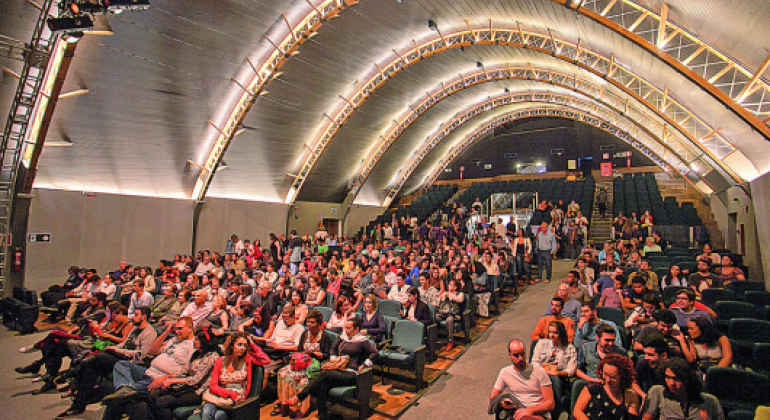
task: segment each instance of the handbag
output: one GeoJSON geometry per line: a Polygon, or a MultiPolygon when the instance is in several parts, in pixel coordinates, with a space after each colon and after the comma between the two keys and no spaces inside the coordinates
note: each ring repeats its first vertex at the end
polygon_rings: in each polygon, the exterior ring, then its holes
{"type": "Polygon", "coordinates": [[[474,285],[481,286],[486,286],[487,282],[488,275],[485,271],[482,275],[473,277],[473,281],[474,285]]]}
{"type": "Polygon", "coordinates": [[[95,350],[104,351],[106,347],[107,347],[114,344],[111,341],[107,340],[97,340],[92,343],[91,348],[95,350]]]}
{"type": "Polygon", "coordinates": [[[347,366],[349,359],[346,357],[339,357],[339,358],[325,362],[321,367],[322,370],[345,370],[347,366]]]}
{"type": "Polygon", "coordinates": [[[459,305],[455,302],[448,299],[440,301],[439,308],[439,314],[446,316],[455,316],[459,315],[460,311],[459,305]]]}
{"type": "Polygon", "coordinates": [[[228,407],[233,406],[234,402],[231,398],[227,397],[221,397],[213,394],[208,390],[202,395],[202,399],[205,403],[209,403],[221,408],[224,407],[228,407]]]}
{"type": "Polygon", "coordinates": [[[306,353],[300,352],[296,352],[291,354],[290,359],[289,366],[290,364],[292,370],[297,371],[304,371],[310,366],[312,362],[312,358],[306,353]]]}

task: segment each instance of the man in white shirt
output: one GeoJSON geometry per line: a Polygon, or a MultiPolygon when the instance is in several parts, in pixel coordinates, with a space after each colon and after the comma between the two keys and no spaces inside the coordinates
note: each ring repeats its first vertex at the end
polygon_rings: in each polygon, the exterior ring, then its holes
{"type": "MultiPolygon", "coordinates": [[[[515,411],[515,420],[536,420],[551,419],[550,413],[555,407],[555,403],[551,379],[541,366],[527,363],[527,355],[525,345],[521,340],[514,339],[509,342],[508,349],[509,357],[513,364],[501,369],[490,396],[490,401],[507,388],[510,394],[524,406],[515,411]]],[[[502,397],[498,403],[503,409],[511,410],[515,407],[511,399],[502,397]]]]}
{"type": "Polygon", "coordinates": [[[205,256],[202,262],[199,263],[194,273],[199,277],[201,277],[205,274],[209,272],[209,270],[213,269],[214,267],[213,263],[211,262],[211,258],[207,256],[205,256]]]}
{"type": "Polygon", "coordinates": [[[128,316],[133,317],[135,311],[140,307],[148,307],[154,303],[154,298],[151,293],[144,290],[144,280],[136,280],[133,285],[133,292],[130,298],[130,302],[128,310],[128,316]]]}
{"type": "Polygon", "coordinates": [[[302,333],[306,330],[304,327],[296,321],[295,307],[291,306],[286,306],[282,311],[279,321],[277,322],[273,333],[271,337],[266,339],[262,338],[255,338],[256,341],[263,341],[266,345],[264,349],[265,353],[270,357],[271,363],[265,367],[267,371],[274,371],[283,366],[284,357],[292,352],[297,351],[302,333]]]}
{"type": "Polygon", "coordinates": [[[157,355],[152,361],[149,368],[125,360],[117,363],[113,369],[113,381],[116,392],[104,398],[105,404],[112,404],[132,398],[140,393],[147,393],[148,386],[158,379],[162,380],[169,376],[174,377],[184,374],[189,369],[190,359],[194,352],[194,329],[192,319],[188,317],[182,317],[176,323],[157,338],[150,349],[149,353],[157,355]],[[164,342],[170,333],[172,328],[176,336],[164,342]]]}
{"type": "Polygon", "coordinates": [[[397,273],[396,284],[392,286],[388,294],[388,299],[398,301],[402,304],[406,303],[409,297],[408,292],[410,286],[405,284],[406,279],[405,274],[401,273],[397,273]]]}
{"type": "Polygon", "coordinates": [[[185,309],[179,317],[190,317],[196,326],[212,312],[213,308],[212,304],[208,299],[208,293],[204,290],[198,290],[194,292],[194,299],[185,309]]]}

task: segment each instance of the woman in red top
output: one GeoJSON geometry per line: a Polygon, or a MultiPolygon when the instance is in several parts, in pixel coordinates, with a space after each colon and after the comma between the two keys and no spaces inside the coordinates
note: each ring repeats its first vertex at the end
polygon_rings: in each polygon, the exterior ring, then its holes
{"type": "Polygon", "coordinates": [[[262,366],[267,365],[270,361],[269,357],[255,344],[250,339],[247,333],[239,333],[229,337],[225,344],[224,356],[220,357],[215,364],[211,376],[208,393],[203,396],[204,403],[202,411],[202,420],[209,420],[226,418],[226,413],[215,404],[211,402],[215,399],[219,399],[218,403],[233,404],[244,401],[249,395],[252,381],[252,365],[256,364],[262,366]]]}

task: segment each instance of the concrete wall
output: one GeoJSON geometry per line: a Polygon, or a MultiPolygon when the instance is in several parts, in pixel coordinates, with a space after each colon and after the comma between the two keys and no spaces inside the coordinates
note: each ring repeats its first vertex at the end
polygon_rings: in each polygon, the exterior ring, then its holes
{"type": "Polygon", "coordinates": [[[226,244],[232,234],[238,235],[240,239],[248,239],[253,242],[258,238],[261,242],[262,249],[269,247],[269,233],[281,234],[285,233],[288,205],[276,203],[257,202],[218,198],[207,198],[199,219],[196,249],[200,250],[205,249],[221,252],[225,250],[226,244]]]}
{"type": "Polygon", "coordinates": [[[766,289],[770,289],[770,223],[768,223],[768,215],[770,215],[770,173],[765,175],[751,182],[751,189],[753,201],[753,207],[755,214],[759,215],[757,221],[756,232],[761,260],[761,269],[765,276],[766,289]]]}
{"type": "Polygon", "coordinates": [[[344,230],[344,235],[349,236],[353,236],[358,232],[360,228],[366,226],[370,221],[374,220],[378,216],[385,212],[386,208],[384,207],[374,206],[352,205],[350,209],[346,220],[344,230]]]}
{"type": "MultiPolygon", "coordinates": [[[[146,265],[157,267],[159,260],[171,258],[176,254],[187,254],[191,253],[194,202],[183,200],[102,194],[90,196],[77,192],[39,189],[34,191],[29,220],[29,233],[51,233],[52,243],[32,243],[27,245],[26,287],[39,291],[45,290],[49,285],[66,278],[67,268],[73,265],[97,269],[102,275],[117,268],[119,262],[124,260],[134,265],[146,265]]],[[[245,239],[260,239],[264,248],[268,246],[268,233],[285,233],[288,205],[281,204],[210,198],[206,200],[198,225],[198,248],[224,252],[227,240],[234,233],[245,239]]]]}
{"type": "MultiPolygon", "coordinates": [[[[302,202],[298,201],[288,209],[288,230],[296,230],[301,237],[305,232],[309,232],[312,236],[318,229],[319,223],[324,219],[341,220],[344,215],[342,204],[321,202],[302,202]]],[[[337,234],[337,232],[328,232],[330,233],[337,234]]]]}
{"type": "Polygon", "coordinates": [[[35,197],[32,201],[28,229],[29,233],[51,233],[52,243],[32,243],[27,245],[26,272],[26,287],[39,291],[45,290],[49,284],[63,280],[67,275],[67,268],[72,265],[97,269],[100,274],[116,269],[122,259],[132,264],[156,266],[160,259],[171,257],[177,253],[189,253],[191,241],[193,201],[103,194],[88,196],[78,192],[39,189],[34,191],[35,197]]]}
{"type": "MultiPolygon", "coordinates": [[[[710,205],[720,230],[725,238],[725,247],[736,253],[743,253],[744,264],[749,267],[749,276],[750,280],[764,281],[767,276],[763,275],[768,271],[763,269],[761,243],[758,230],[763,228],[762,218],[757,224],[756,214],[765,215],[770,207],[770,203],[759,208],[755,207],[759,204],[756,195],[753,201],[742,188],[736,186],[710,197],[710,205]],[[741,249],[741,243],[740,232],[743,232],[743,249],[741,249]],[[730,223],[732,218],[735,222],[734,227],[730,223]]],[[[761,193],[761,185],[744,185],[753,194],[761,193]]],[[[770,181],[764,181],[769,184],[764,188],[770,188],[770,181]]]]}

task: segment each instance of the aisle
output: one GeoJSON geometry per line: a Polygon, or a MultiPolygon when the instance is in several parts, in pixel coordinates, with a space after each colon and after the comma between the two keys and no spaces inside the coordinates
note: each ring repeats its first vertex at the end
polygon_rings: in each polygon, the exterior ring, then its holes
{"type": "Polygon", "coordinates": [[[433,384],[430,388],[401,418],[405,420],[440,419],[480,419],[492,417],[487,414],[489,394],[500,369],[510,364],[506,347],[511,338],[520,338],[525,342],[529,353],[529,337],[536,325],[539,318],[543,316],[547,305],[557,288],[559,281],[573,265],[573,261],[558,260],[554,262],[553,281],[549,284],[541,283],[529,287],[517,300],[474,344],[444,375],[433,384]]]}

